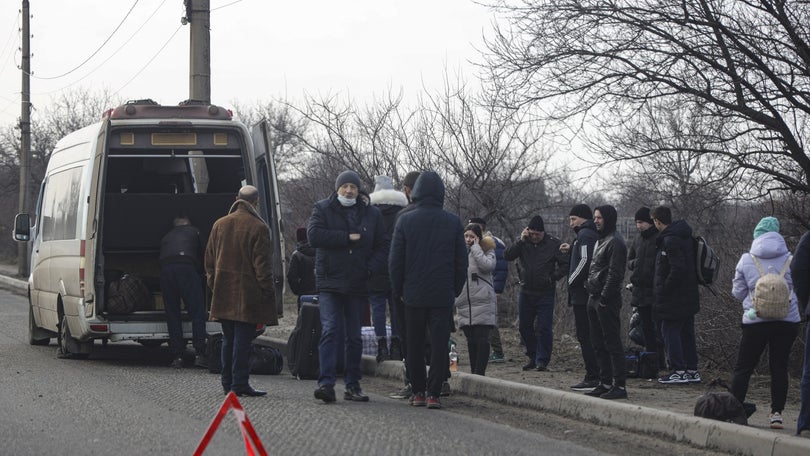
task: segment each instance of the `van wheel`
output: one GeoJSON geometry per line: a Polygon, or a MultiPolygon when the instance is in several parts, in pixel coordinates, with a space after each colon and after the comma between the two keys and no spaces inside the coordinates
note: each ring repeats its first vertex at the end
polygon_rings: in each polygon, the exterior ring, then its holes
{"type": "Polygon", "coordinates": [[[86,359],[89,355],[92,342],[88,343],[81,343],[71,336],[66,316],[62,314],[58,328],[58,342],[57,357],[63,359],[86,359]]]}
{"type": "Polygon", "coordinates": [[[29,314],[28,335],[29,343],[30,345],[45,346],[49,345],[50,341],[50,337],[46,331],[36,326],[32,307],[29,302],[29,314]]]}

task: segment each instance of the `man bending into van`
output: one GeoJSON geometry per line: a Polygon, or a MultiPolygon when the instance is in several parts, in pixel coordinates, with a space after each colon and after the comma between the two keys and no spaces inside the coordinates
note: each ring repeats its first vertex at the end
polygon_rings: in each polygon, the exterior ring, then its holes
{"type": "Polygon", "coordinates": [[[201,367],[207,367],[205,355],[205,315],[203,291],[200,270],[203,248],[199,230],[191,224],[190,220],[186,215],[182,214],[174,218],[174,227],[161,239],[160,260],[160,283],[163,296],[169,335],[169,343],[173,356],[172,367],[179,368],[183,367],[183,355],[186,344],[183,337],[181,317],[181,297],[192,320],[193,344],[196,354],[194,365],[201,367]]]}

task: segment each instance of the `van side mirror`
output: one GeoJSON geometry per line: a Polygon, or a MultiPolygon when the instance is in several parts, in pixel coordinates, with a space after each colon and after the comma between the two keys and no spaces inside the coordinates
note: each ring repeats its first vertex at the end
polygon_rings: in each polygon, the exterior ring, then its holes
{"type": "Polygon", "coordinates": [[[14,240],[24,242],[29,241],[30,239],[31,228],[30,223],[30,218],[29,214],[25,213],[20,213],[15,216],[14,229],[13,236],[14,240]]]}

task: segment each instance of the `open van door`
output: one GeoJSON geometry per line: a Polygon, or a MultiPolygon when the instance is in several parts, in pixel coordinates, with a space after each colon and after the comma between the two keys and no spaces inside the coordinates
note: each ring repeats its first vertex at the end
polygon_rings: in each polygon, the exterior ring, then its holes
{"type": "Polygon", "coordinates": [[[285,251],[283,235],[283,228],[276,169],[273,154],[270,147],[270,133],[269,126],[265,120],[253,127],[252,132],[254,159],[257,176],[257,185],[260,195],[260,214],[269,224],[272,247],[272,260],[275,289],[275,299],[276,311],[279,318],[283,317],[283,293],[285,281],[285,251]]]}

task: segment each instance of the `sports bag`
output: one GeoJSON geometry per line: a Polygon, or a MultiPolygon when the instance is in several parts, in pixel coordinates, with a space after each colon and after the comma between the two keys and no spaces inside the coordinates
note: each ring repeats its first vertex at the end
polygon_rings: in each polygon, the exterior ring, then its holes
{"type": "Polygon", "coordinates": [[[271,346],[261,345],[254,343],[249,361],[249,368],[250,374],[269,375],[278,375],[283,370],[284,360],[282,352],[276,348],[271,346]]]}
{"type": "Polygon", "coordinates": [[[753,303],[753,307],[758,317],[765,319],[780,319],[784,318],[788,315],[790,306],[790,288],[785,277],[787,270],[791,263],[792,255],[788,257],[779,274],[764,271],[757,257],[751,254],[754,263],[760,275],[756,282],[752,299],[753,303]]]}
{"type": "Polygon", "coordinates": [[[120,279],[112,281],[108,284],[106,303],[106,308],[109,313],[116,314],[127,314],[137,310],[141,310],[148,309],[153,307],[153,297],[148,288],[141,278],[132,274],[124,274],[120,279]]]}
{"type": "Polygon", "coordinates": [[[720,379],[716,379],[709,384],[708,391],[697,399],[694,409],[694,415],[700,417],[744,425],[748,424],[748,419],[756,410],[756,405],[749,403],[740,403],[728,390],[728,385],[720,379]],[[723,387],[727,391],[716,391],[716,387],[723,387]]]}

